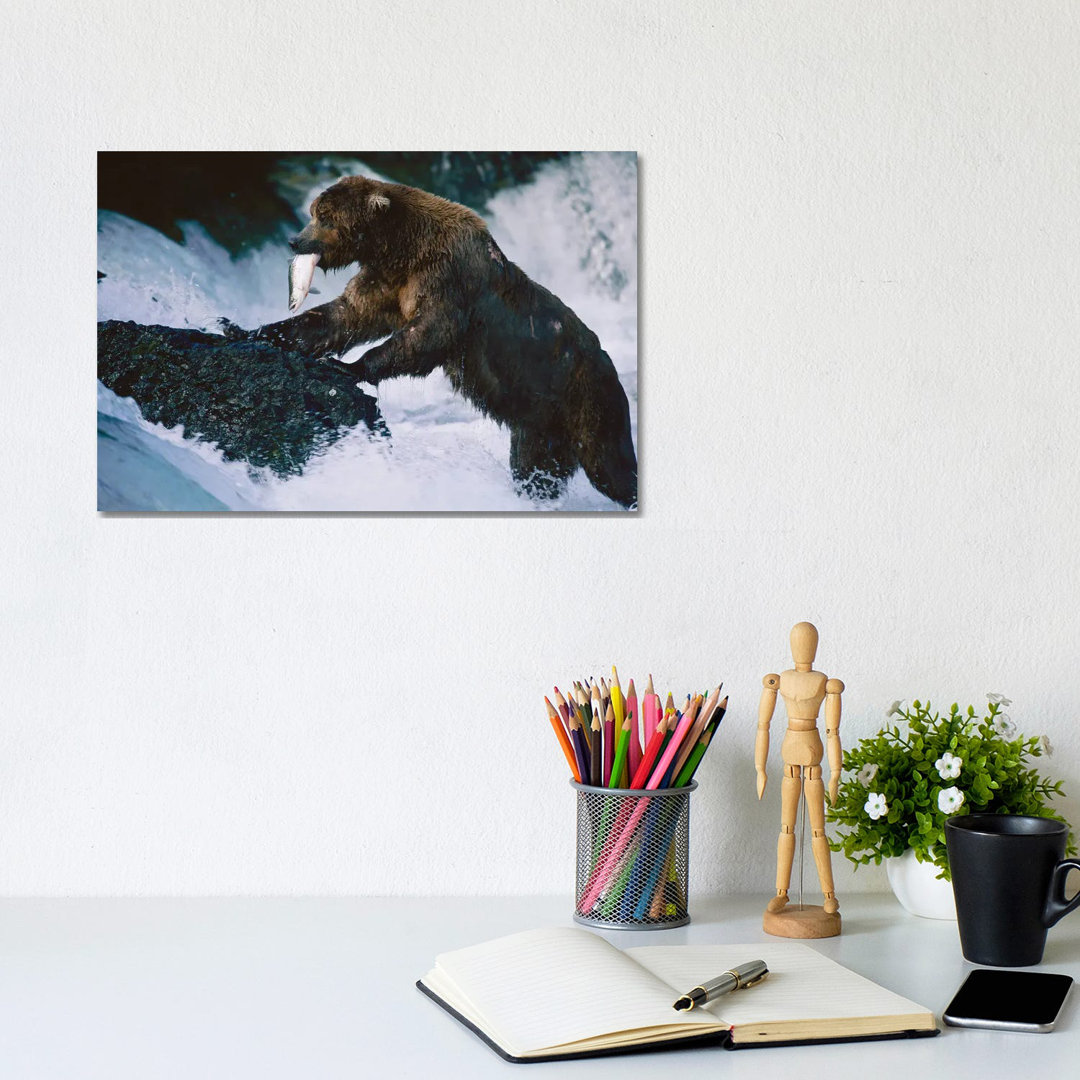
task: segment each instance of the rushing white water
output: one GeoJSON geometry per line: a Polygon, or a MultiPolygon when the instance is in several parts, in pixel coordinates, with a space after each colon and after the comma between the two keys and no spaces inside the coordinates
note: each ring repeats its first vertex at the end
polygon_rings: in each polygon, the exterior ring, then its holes
{"type": "MultiPolygon", "coordinates": [[[[529,500],[514,492],[509,471],[509,434],[455,393],[444,375],[439,371],[424,379],[385,380],[375,392],[393,438],[373,441],[361,432],[347,435],[311,461],[302,475],[284,479],[241,462],[227,462],[215,447],[145,420],[132,400],[123,401],[99,383],[99,509],[369,510],[452,511],[617,510],[622,508],[597,492],[579,470],[562,498],[551,502],[529,500]]],[[[585,154],[543,167],[529,184],[498,193],[485,212],[493,235],[507,256],[537,281],[553,291],[596,332],[615,365],[629,397],[635,445],[637,402],[637,168],[633,155],[585,154]]],[[[289,251],[283,239],[233,259],[196,223],[182,224],[184,243],[178,244],[152,228],[114,213],[99,213],[99,318],[214,330],[219,316],[249,328],[287,317],[289,251]]],[[[337,161],[310,187],[294,178],[281,181],[283,194],[300,209],[340,174],[377,175],[360,162],[337,161]]],[[[335,297],[355,272],[357,268],[317,275],[304,309],[335,297]]]]}

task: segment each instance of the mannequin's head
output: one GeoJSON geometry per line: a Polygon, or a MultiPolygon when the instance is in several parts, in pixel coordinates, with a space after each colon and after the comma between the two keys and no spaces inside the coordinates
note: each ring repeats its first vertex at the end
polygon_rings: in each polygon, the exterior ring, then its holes
{"type": "Polygon", "coordinates": [[[810,671],[814,661],[818,644],[818,632],[814,625],[808,622],[800,622],[793,627],[790,636],[791,653],[795,662],[796,670],[810,671]]]}

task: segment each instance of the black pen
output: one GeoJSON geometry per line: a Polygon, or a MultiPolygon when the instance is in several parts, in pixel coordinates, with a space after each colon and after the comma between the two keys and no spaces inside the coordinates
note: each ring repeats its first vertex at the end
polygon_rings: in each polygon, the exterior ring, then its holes
{"type": "Polygon", "coordinates": [[[682,1011],[693,1009],[729,992],[749,987],[758,983],[768,975],[768,969],[764,961],[756,960],[725,971],[722,975],[695,987],[675,1002],[672,1008],[682,1011]]]}

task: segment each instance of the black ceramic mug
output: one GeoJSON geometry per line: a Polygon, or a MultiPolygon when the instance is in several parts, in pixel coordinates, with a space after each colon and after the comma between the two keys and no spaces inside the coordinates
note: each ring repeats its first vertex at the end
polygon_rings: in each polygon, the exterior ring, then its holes
{"type": "Polygon", "coordinates": [[[1080,861],[1064,858],[1068,827],[1055,819],[1015,815],[977,814],[949,818],[946,823],[946,841],[963,955],[970,962],[996,966],[1026,966],[1041,962],[1048,928],[1080,904],[1080,893],[1067,901],[1064,886],[1070,869],[1080,869],[1080,861]]]}

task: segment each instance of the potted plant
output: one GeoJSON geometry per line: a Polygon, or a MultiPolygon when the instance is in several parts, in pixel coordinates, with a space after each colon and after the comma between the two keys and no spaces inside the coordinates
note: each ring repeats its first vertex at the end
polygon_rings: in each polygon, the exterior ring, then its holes
{"type": "MultiPolygon", "coordinates": [[[[973,705],[962,711],[956,703],[943,718],[929,704],[914,700],[909,708],[895,701],[886,715],[896,720],[871,738],[865,739],[844,753],[842,780],[836,802],[828,808],[828,819],[839,826],[831,847],[857,865],[886,862],[890,883],[903,905],[917,915],[954,919],[944,829],[946,818],[973,812],[1011,814],[1064,818],[1047,807],[1047,800],[1063,794],[1061,782],[1044,780],[1029,762],[1052,751],[1047,738],[1021,736],[1009,716],[1001,710],[1012,702],[990,693],[985,715],[979,718],[973,705]]],[[[1068,850],[1073,855],[1077,848],[1070,832],[1068,850]]]]}

